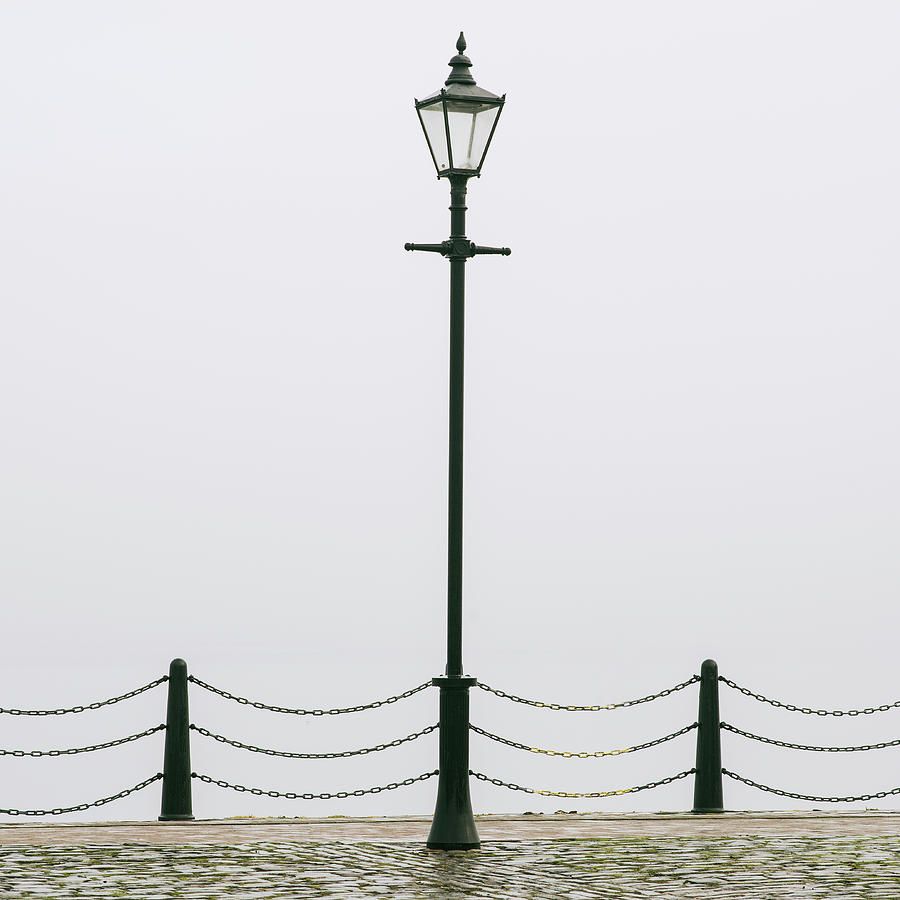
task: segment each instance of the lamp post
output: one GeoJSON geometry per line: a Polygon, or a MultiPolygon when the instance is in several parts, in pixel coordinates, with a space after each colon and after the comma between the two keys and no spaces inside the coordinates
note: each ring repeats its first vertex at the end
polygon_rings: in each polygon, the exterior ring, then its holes
{"type": "Polygon", "coordinates": [[[465,55],[466,43],[461,32],[445,86],[415,105],[439,179],[446,177],[450,185],[451,237],[440,244],[405,244],[405,249],[439,253],[450,261],[450,336],[447,655],[445,675],[432,680],[440,690],[440,721],[439,778],[435,812],[427,844],[428,848],[450,850],[479,848],[480,842],[473,817],[469,788],[469,689],[477,680],[463,675],[462,650],[463,405],[465,265],[469,258],[483,254],[510,255],[509,248],[479,247],[465,236],[467,179],[479,175],[505,99],[477,86],[470,72],[471,60],[465,55]]]}

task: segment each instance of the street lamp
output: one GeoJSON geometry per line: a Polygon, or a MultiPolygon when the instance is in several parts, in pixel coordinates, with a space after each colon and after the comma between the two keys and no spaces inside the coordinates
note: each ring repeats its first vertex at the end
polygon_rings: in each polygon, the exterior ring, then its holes
{"type": "Polygon", "coordinates": [[[473,816],[469,788],[469,689],[478,679],[463,676],[462,655],[462,560],[464,325],[465,266],[468,258],[483,254],[510,255],[509,248],[480,247],[467,239],[465,232],[467,179],[479,175],[505,99],[477,86],[470,72],[471,61],[464,53],[467,44],[461,32],[445,87],[415,105],[439,179],[446,177],[450,184],[451,238],[439,244],[406,244],[404,249],[438,252],[450,261],[450,334],[447,659],[445,675],[432,680],[440,690],[440,727],[439,778],[435,812],[426,846],[435,849],[476,849],[480,843],[473,816]]]}

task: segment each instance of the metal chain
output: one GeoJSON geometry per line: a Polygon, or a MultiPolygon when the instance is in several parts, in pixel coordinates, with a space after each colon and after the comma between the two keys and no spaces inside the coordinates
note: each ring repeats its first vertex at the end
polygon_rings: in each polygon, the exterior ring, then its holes
{"type": "Polygon", "coordinates": [[[623,795],[651,789],[674,782],[695,773],[693,768],[661,780],[641,785],[618,790],[598,792],[578,793],[541,790],[524,787],[487,776],[470,770],[469,774],[478,779],[499,786],[508,788],[512,790],[545,796],[549,796],[565,798],[602,798],[623,795]]]}
{"type": "Polygon", "coordinates": [[[241,749],[264,754],[269,756],[299,759],[331,759],[351,757],[381,751],[401,745],[435,731],[439,726],[438,724],[430,725],[422,730],[392,741],[374,746],[355,750],[325,753],[301,753],[273,750],[246,744],[211,732],[204,728],[191,724],[190,729],[215,740],[241,749]]]}
{"type": "Polygon", "coordinates": [[[574,706],[530,700],[501,691],[481,682],[477,682],[475,686],[502,698],[535,707],[566,711],[592,711],[611,710],[629,707],[649,702],[664,697],[681,690],[700,680],[700,675],[695,675],[681,683],[657,693],[636,699],[606,705],[574,706]]]}
{"type": "Polygon", "coordinates": [[[723,768],[722,773],[734,779],[764,791],[789,798],[809,801],[834,803],[843,802],[853,802],[866,801],[874,799],[882,799],[892,795],[900,794],[900,786],[887,791],[855,796],[832,797],[809,795],[785,791],[762,784],[723,768]]]}
{"type": "Polygon", "coordinates": [[[900,739],[873,744],[854,746],[825,746],[805,745],[787,742],[766,737],[742,730],[725,722],[721,722],[720,727],[724,730],[761,742],[782,747],[799,750],[825,752],[846,752],[867,751],[886,748],[900,745],[900,739]]]}
{"type": "Polygon", "coordinates": [[[698,723],[695,722],[675,732],[654,740],[631,747],[606,751],[584,752],[573,752],[550,750],[528,746],[491,733],[474,725],[470,724],[470,730],[502,744],[518,749],[541,754],[566,758],[577,758],[581,759],[614,756],[640,751],[666,742],[689,732],[698,727],[698,723]]]}
{"type": "Polygon", "coordinates": [[[238,792],[244,792],[259,796],[278,798],[311,800],[318,799],[342,799],[350,797],[358,797],[370,794],[374,794],[411,785],[438,775],[438,770],[414,777],[405,779],[399,782],[392,782],[386,785],[363,789],[316,794],[310,793],[281,792],[248,787],[238,784],[234,784],[205,775],[191,772],[191,777],[207,783],[234,790],[238,792]]]}
{"type": "Polygon", "coordinates": [[[73,713],[79,713],[89,710],[93,710],[132,698],[168,681],[168,676],[164,675],[148,684],[119,696],[108,699],[70,708],[61,708],[50,710],[29,710],[0,708],[0,714],[35,716],[63,715],[73,713]]]}
{"type": "Polygon", "coordinates": [[[36,750],[10,750],[0,748],[0,756],[27,757],[54,757],[96,751],[117,746],[141,739],[166,728],[165,724],[160,724],[142,732],[104,743],[77,748],[48,750],[44,751],[36,750]]]}
{"type": "Polygon", "coordinates": [[[414,695],[431,686],[432,682],[428,681],[416,687],[397,695],[370,703],[346,708],[326,709],[303,709],[274,706],[235,695],[211,685],[191,675],[187,679],[202,688],[227,699],[256,708],[286,714],[319,716],[352,713],[376,708],[396,702],[414,695]]]}
{"type": "Polygon", "coordinates": [[[869,715],[874,713],[887,711],[893,708],[900,708],[900,700],[888,704],[860,709],[840,710],[830,710],[802,707],[772,699],[743,687],[725,677],[720,675],[719,680],[743,694],[757,700],[785,710],[811,715],[823,716],[850,716],[869,715]]]}
{"type": "Polygon", "coordinates": [[[163,778],[163,773],[158,773],[133,787],[123,790],[111,796],[88,803],[84,803],[74,806],[62,808],[57,807],[49,810],[40,810],[0,809],[0,813],[12,816],[34,816],[57,815],[80,811],[85,811],[93,807],[98,807],[132,794],[163,778]]]}

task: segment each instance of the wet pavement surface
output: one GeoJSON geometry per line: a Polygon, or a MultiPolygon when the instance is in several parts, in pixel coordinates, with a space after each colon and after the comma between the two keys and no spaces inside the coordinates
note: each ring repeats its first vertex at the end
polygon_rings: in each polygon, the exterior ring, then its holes
{"type": "Polygon", "coordinates": [[[0,898],[139,898],[143,900],[178,898],[370,898],[573,898],[754,898],[871,898],[900,898],[900,815],[874,812],[853,814],[779,813],[697,817],[682,815],[630,815],[490,816],[477,819],[484,847],[477,851],[444,853],[423,848],[428,819],[386,819],[267,820],[184,823],[25,824],[0,826],[0,898]]]}

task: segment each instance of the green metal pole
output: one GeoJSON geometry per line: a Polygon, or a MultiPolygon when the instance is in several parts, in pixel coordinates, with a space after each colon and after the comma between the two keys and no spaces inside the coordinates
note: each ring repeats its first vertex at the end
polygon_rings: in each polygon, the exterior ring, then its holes
{"type": "Polygon", "coordinates": [[[184,821],[193,819],[192,810],[189,713],[188,704],[188,674],[186,661],[177,658],[171,661],[169,673],[162,795],[160,821],[184,821]]]}
{"type": "Polygon", "coordinates": [[[693,813],[723,813],[723,799],[717,662],[708,658],[701,665],[696,753],[693,813]]]}
{"type": "Polygon", "coordinates": [[[449,243],[450,275],[450,328],[448,566],[447,653],[446,677],[433,679],[433,683],[440,688],[440,725],[439,780],[435,811],[427,845],[431,849],[455,850],[478,849],[480,844],[472,810],[469,788],[469,689],[477,680],[463,677],[462,652],[462,537],[463,515],[463,415],[465,264],[472,251],[465,237],[466,190],[467,176],[451,175],[451,234],[449,243]]]}
{"type": "MultiPolygon", "coordinates": [[[[455,255],[451,249],[450,264],[450,335],[448,525],[448,597],[447,658],[446,677],[459,678],[463,675],[462,656],[462,543],[463,521],[463,425],[465,296],[465,268],[467,256],[455,255]]],[[[467,179],[463,177],[451,177],[451,248],[455,241],[465,241],[466,186],[467,179]]]]}

